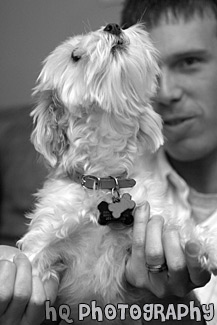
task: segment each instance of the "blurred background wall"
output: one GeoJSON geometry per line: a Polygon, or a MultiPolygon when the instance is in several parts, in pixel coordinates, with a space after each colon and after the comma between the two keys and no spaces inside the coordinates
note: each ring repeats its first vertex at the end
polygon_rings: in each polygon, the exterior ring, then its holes
{"type": "Polygon", "coordinates": [[[119,22],[121,6],[121,0],[0,0],[0,29],[1,33],[0,42],[0,108],[19,106],[23,104],[27,104],[31,102],[31,91],[34,86],[35,81],[41,68],[41,62],[57,45],[71,35],[81,33],[87,31],[96,29],[109,22],[119,22]]]}

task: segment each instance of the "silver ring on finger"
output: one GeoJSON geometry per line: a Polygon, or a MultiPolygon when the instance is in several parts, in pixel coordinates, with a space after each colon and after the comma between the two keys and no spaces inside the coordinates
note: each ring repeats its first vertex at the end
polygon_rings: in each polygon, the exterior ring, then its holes
{"type": "Polygon", "coordinates": [[[160,273],[166,270],[168,270],[167,264],[165,263],[157,265],[150,265],[146,263],[146,270],[147,268],[148,272],[153,273],[160,273]]]}

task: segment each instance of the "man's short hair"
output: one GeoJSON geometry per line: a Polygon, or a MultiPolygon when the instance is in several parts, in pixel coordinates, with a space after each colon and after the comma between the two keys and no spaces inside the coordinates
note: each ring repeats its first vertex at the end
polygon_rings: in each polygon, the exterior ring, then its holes
{"type": "Polygon", "coordinates": [[[175,19],[181,16],[187,21],[195,14],[197,14],[202,17],[208,8],[214,14],[217,20],[217,0],[125,0],[121,16],[121,25],[123,28],[127,28],[134,24],[138,22],[144,22],[147,28],[157,25],[162,16],[166,18],[168,17],[168,13],[174,17],[175,19]]]}

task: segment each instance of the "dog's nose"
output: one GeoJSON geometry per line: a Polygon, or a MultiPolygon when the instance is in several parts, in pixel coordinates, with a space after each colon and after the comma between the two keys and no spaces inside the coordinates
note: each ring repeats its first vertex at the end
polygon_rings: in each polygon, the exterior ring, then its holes
{"type": "Polygon", "coordinates": [[[104,31],[108,31],[107,32],[115,35],[118,36],[121,34],[121,29],[119,25],[115,23],[109,23],[111,24],[107,24],[107,25],[104,29],[104,31]]]}

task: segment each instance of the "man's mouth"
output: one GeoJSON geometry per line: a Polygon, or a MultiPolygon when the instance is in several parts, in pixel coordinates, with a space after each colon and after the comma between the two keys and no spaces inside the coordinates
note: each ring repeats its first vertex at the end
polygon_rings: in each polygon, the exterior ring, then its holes
{"type": "Polygon", "coordinates": [[[193,117],[184,117],[182,118],[176,118],[168,119],[164,119],[164,125],[167,126],[176,126],[185,122],[187,122],[193,119],[193,117]]]}

